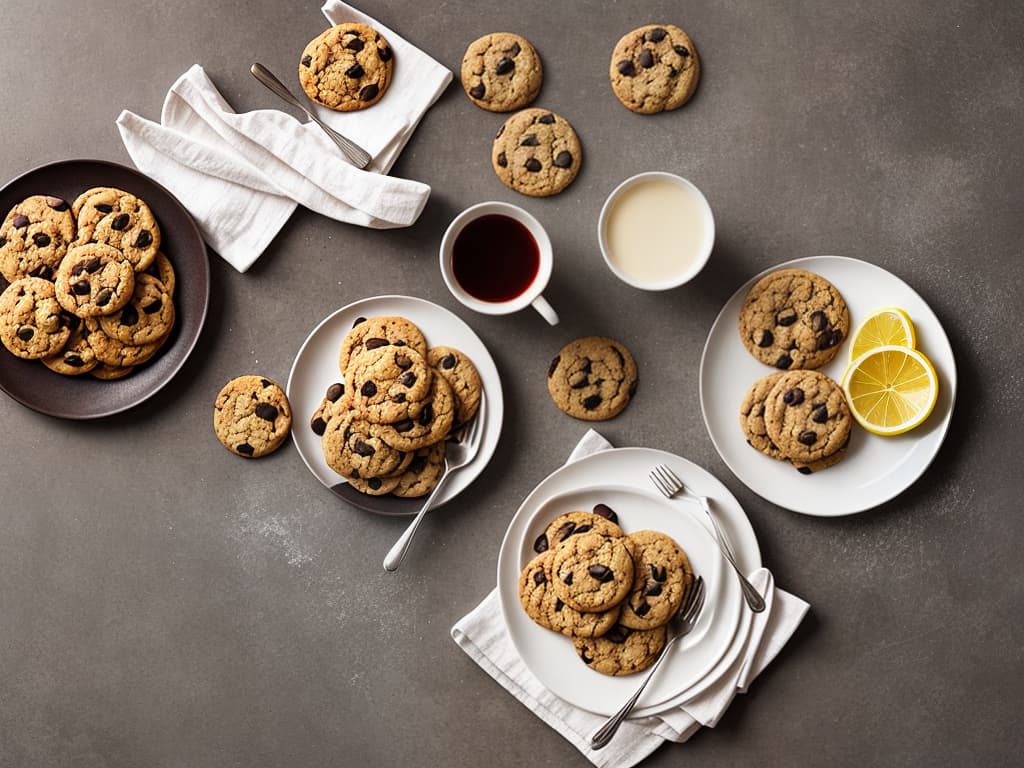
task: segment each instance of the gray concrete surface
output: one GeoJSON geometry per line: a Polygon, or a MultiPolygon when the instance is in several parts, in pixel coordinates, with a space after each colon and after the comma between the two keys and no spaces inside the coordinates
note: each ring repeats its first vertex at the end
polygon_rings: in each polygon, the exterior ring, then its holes
{"type": "MultiPolygon", "coordinates": [[[[0,396],[0,766],[583,766],[586,760],[477,668],[449,639],[449,627],[491,589],[500,539],[520,500],[565,457],[586,426],[558,414],[547,400],[543,375],[553,351],[573,336],[602,332],[624,340],[640,360],[644,384],[627,413],[601,427],[615,444],[643,444],[682,453],[717,474],[744,504],[777,582],[812,602],[812,612],[777,661],[714,729],[655,753],[644,765],[896,766],[1017,764],[1024,745],[1018,721],[1024,675],[1022,610],[1021,328],[1024,10],[1003,2],[540,2],[366,0],[362,6],[456,71],[467,42],[486,32],[511,28],[532,39],[548,65],[541,101],[574,121],[586,149],[585,169],[568,192],[545,201],[520,198],[497,182],[487,160],[497,117],[472,107],[455,82],[427,116],[393,172],[432,184],[431,202],[416,225],[404,231],[370,232],[299,210],[253,269],[242,276],[212,254],[211,312],[196,351],[170,386],[128,413],[86,424],[47,418],[0,396]],[[949,436],[929,471],[901,497],[869,513],[836,520],[800,516],[766,503],[743,486],[719,459],[702,424],[696,377],[703,341],[720,305],[750,274],[787,259],[822,252],[867,259],[911,282],[941,318],[956,353],[961,386],[949,436]],[[402,571],[385,575],[379,562],[405,523],[346,508],[312,477],[291,444],[263,461],[242,462],[219,446],[209,425],[213,398],[226,379],[253,370],[284,380],[305,334],[333,309],[359,298],[393,291],[420,296],[457,311],[488,344],[504,378],[507,422],[496,456],[474,487],[426,525],[402,571]],[[644,169],[669,169],[695,180],[714,206],[720,235],[710,266],[689,286],[663,294],[643,294],[616,281],[600,261],[594,228],[602,199],[618,181],[644,169]],[[434,262],[440,235],[456,210],[492,197],[522,203],[547,225],[558,255],[549,296],[565,321],[552,329],[531,312],[495,319],[465,311],[448,295],[434,262]],[[706,66],[699,92],[684,110],[654,119],[627,114],[607,88],[608,52],[622,33],[651,19],[680,23],[693,35],[706,66]]],[[[287,74],[305,43],[324,26],[317,2],[4,0],[0,8],[0,176],[8,179],[44,162],[81,156],[130,163],[113,123],[122,107],[156,119],[166,88],[192,63],[202,64],[238,111],[277,104],[246,71],[254,59],[287,74]]]]}

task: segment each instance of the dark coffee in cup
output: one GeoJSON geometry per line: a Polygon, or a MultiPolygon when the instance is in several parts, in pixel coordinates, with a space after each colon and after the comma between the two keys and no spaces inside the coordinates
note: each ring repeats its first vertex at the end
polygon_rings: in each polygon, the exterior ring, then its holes
{"type": "Polygon", "coordinates": [[[471,221],[457,234],[452,251],[452,272],[460,287],[478,300],[489,302],[507,302],[523,294],[534,283],[540,268],[540,254],[538,244],[526,226],[509,216],[501,214],[485,214],[471,221]]]}

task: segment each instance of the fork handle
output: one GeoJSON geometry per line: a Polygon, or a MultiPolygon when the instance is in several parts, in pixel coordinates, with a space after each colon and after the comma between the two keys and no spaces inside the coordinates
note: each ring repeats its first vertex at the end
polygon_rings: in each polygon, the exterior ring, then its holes
{"type": "Polygon", "coordinates": [[[386,571],[392,572],[397,570],[407,553],[412,541],[432,502],[444,485],[450,474],[446,461],[445,470],[435,487],[415,517],[384,558],[383,566],[386,571]]]}
{"type": "Polygon", "coordinates": [[[650,669],[642,682],[630,699],[626,701],[622,708],[608,719],[591,737],[591,748],[595,750],[602,749],[610,742],[621,724],[632,711],[648,683],[680,635],[674,635],[665,646],[650,669]]]}
{"type": "Polygon", "coordinates": [[[766,607],[764,599],[756,589],[749,581],[736,562],[726,541],[723,533],[705,501],[701,500],[700,502],[712,524],[721,551],[736,573],[745,601],[752,612],[757,613],[763,612],[766,607]]]}

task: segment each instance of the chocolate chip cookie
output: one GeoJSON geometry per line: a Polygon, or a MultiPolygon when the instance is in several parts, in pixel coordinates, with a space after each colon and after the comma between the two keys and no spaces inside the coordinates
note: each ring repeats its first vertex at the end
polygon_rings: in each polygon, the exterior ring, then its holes
{"type": "Polygon", "coordinates": [[[335,382],[328,386],[323,399],[317,409],[313,414],[310,420],[310,427],[315,434],[322,437],[325,433],[327,424],[333,416],[349,408],[349,400],[344,398],[345,388],[343,382],[335,382]]]}
{"type": "Polygon", "coordinates": [[[322,439],[323,454],[328,465],[342,477],[366,479],[388,475],[399,469],[406,457],[405,453],[386,444],[382,438],[380,426],[366,422],[354,409],[335,414],[327,423],[322,439]]]}
{"type": "Polygon", "coordinates": [[[768,436],[791,461],[807,464],[831,457],[846,446],[852,428],[852,417],[843,391],[839,385],[825,374],[810,369],[787,372],[775,382],[765,401],[765,420],[768,436]]]}
{"type": "Polygon", "coordinates": [[[622,537],[604,535],[595,531],[570,536],[554,549],[552,587],[559,598],[571,607],[584,612],[598,612],[607,610],[622,602],[633,586],[634,568],[632,559],[622,537]]]}
{"type": "Polygon", "coordinates": [[[573,643],[578,656],[592,669],[602,674],[616,676],[633,674],[641,671],[653,664],[664,647],[666,640],[666,628],[663,626],[648,630],[634,630],[624,626],[620,623],[600,637],[593,638],[575,637],[573,643]]]}
{"type": "Polygon", "coordinates": [[[565,604],[551,588],[554,551],[547,551],[534,558],[522,570],[518,584],[518,596],[523,609],[533,621],[543,627],[570,637],[592,638],[603,635],[615,625],[620,612],[619,606],[602,612],[580,612],[565,604]]]}
{"type": "Polygon", "coordinates": [[[836,287],[823,277],[805,270],[788,268],[769,273],[755,283],[745,297],[739,315],[739,335],[746,349],[759,361],[782,370],[819,368],[833,359],[841,343],[849,333],[850,320],[847,305],[836,287]]]}
{"type": "Polygon", "coordinates": [[[135,283],[134,267],[120,250],[104,243],[87,243],[71,246],[59,266],[56,275],[56,296],[62,307],[71,313],[83,318],[112,314],[126,305],[132,297],[135,283]]]}
{"type": "Polygon", "coordinates": [[[360,411],[365,419],[374,423],[394,424],[418,416],[432,396],[433,372],[419,353],[406,346],[388,345],[364,351],[351,360],[347,370],[345,385],[350,394],[352,407],[360,411]]]}
{"type": "Polygon", "coordinates": [[[470,44],[463,57],[460,76],[463,88],[473,103],[486,110],[494,112],[507,112],[527,106],[538,96],[543,80],[543,70],[540,58],[535,49],[526,39],[514,33],[501,32],[484,35],[470,44]]]}
{"type": "Polygon", "coordinates": [[[158,352],[169,337],[169,334],[149,342],[137,344],[123,341],[108,334],[101,325],[98,318],[90,317],[84,320],[86,338],[96,357],[99,361],[109,366],[120,368],[138,366],[150,360],[158,352]]]}
{"type": "Polygon", "coordinates": [[[638,370],[632,355],[621,343],[606,337],[591,336],[575,340],[564,346],[550,363],[547,376],[548,391],[555,404],[564,412],[576,418],[590,421],[609,419],[619,414],[629,403],[636,390],[638,379],[638,370]]]}
{"type": "Polygon", "coordinates": [[[617,523],[617,515],[604,505],[597,505],[603,508],[601,513],[578,510],[561,514],[548,524],[544,531],[534,542],[533,549],[538,553],[555,549],[570,536],[590,532],[596,532],[606,536],[624,536],[623,532],[617,523]]]}
{"type": "Polygon", "coordinates": [[[773,459],[785,460],[786,456],[768,435],[765,420],[765,403],[768,395],[780,377],[786,374],[782,372],[777,372],[763,377],[754,382],[748,389],[741,403],[739,417],[740,426],[749,445],[773,459]]]}
{"type": "Polygon", "coordinates": [[[351,359],[364,351],[389,345],[410,347],[423,356],[427,355],[428,348],[426,340],[421,330],[411,320],[398,316],[377,316],[368,318],[359,317],[344,337],[339,352],[339,368],[343,375],[348,369],[351,359]]]}
{"type": "Polygon", "coordinates": [[[498,131],[492,147],[492,163],[495,173],[504,184],[513,190],[528,196],[543,197],[560,193],[575,179],[581,167],[582,153],[580,142],[571,124],[563,118],[548,110],[529,108],[516,113],[509,117],[498,131]]]}
{"type": "Polygon", "coordinates": [[[221,444],[237,455],[247,458],[256,458],[264,456],[277,449],[289,434],[291,423],[291,408],[284,390],[272,380],[258,375],[243,375],[228,382],[218,394],[215,402],[213,422],[214,431],[221,444]]]}
{"type": "Polygon", "coordinates": [[[101,327],[107,335],[126,344],[137,346],[154,342],[169,334],[175,322],[175,307],[162,282],[149,274],[141,273],[135,275],[135,284],[130,301],[114,313],[97,318],[101,327]]]}
{"type": "Polygon", "coordinates": [[[78,227],[75,244],[79,245],[92,242],[108,244],[122,252],[135,271],[143,271],[153,263],[161,243],[161,232],[156,220],[147,203],[129,192],[115,188],[101,187],[88,190],[73,202],[73,209],[76,213],[78,227]]]}
{"type": "Polygon", "coordinates": [[[62,349],[53,355],[41,359],[42,363],[51,370],[62,375],[75,376],[90,372],[97,367],[100,363],[88,342],[83,321],[78,317],[65,313],[63,318],[67,323],[70,330],[70,336],[62,349]]]}
{"type": "Polygon", "coordinates": [[[396,496],[406,498],[415,498],[425,496],[434,489],[444,470],[444,463],[446,447],[446,441],[441,441],[415,451],[409,464],[398,478],[398,482],[391,492],[396,496]]]}
{"type": "Polygon", "coordinates": [[[353,111],[367,108],[378,102],[383,96],[391,82],[393,66],[393,51],[379,33],[370,26],[356,22],[346,22],[328,29],[309,42],[303,51],[298,68],[299,81],[305,93],[311,100],[337,111],[353,111]]]}
{"type": "Polygon", "coordinates": [[[470,358],[459,350],[449,346],[438,346],[428,349],[427,361],[436,374],[444,378],[450,386],[456,402],[456,410],[454,428],[469,421],[475,414],[478,408],[482,389],[482,384],[478,371],[470,358]]]}
{"type": "Polygon", "coordinates": [[[52,280],[57,268],[76,234],[76,224],[68,202],[58,197],[43,195],[34,195],[20,202],[12,208],[0,226],[0,272],[7,281],[12,282],[22,277],[32,276],[52,280]]]}
{"type": "Polygon", "coordinates": [[[46,279],[34,277],[23,277],[12,282],[0,295],[0,341],[12,354],[24,359],[40,359],[55,355],[67,342],[72,331],[62,317],[62,309],[56,298],[54,285],[46,279]]]}
{"type": "Polygon", "coordinates": [[[439,376],[432,376],[429,398],[416,415],[410,415],[396,422],[379,424],[381,439],[393,447],[403,451],[414,451],[443,440],[449,433],[453,423],[455,411],[455,401],[450,387],[445,379],[439,376]]]}
{"type": "Polygon", "coordinates": [[[680,27],[667,25],[647,25],[629,32],[620,39],[613,50],[609,72],[612,90],[621,103],[633,112],[651,114],[676,109],[688,101],[696,89],[701,69],[696,49],[691,39],[680,27]]]}
{"type": "Polygon", "coordinates": [[[667,624],[680,608],[693,580],[693,571],[686,554],[677,542],[668,535],[652,530],[642,530],[629,533],[624,540],[634,562],[634,579],[631,591],[623,603],[622,612],[619,620],[622,625],[634,629],[651,629],[667,624]]]}

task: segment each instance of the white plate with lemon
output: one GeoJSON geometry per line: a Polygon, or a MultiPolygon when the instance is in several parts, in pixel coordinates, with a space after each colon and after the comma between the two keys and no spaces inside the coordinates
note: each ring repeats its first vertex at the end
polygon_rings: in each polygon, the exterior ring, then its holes
{"type": "Polygon", "coordinates": [[[952,416],[957,383],[953,352],[940,322],[924,300],[905,282],[878,266],[847,257],[821,256],[791,260],[758,274],[740,287],[723,307],[709,332],[700,365],[700,400],[708,433],[723,460],[745,485],[765,499],[792,511],[818,516],[840,516],[869,510],[899,495],[922,475],[940,449],[952,416]],[[743,346],[738,333],[738,313],[749,288],[767,273],[784,268],[800,268],[825,277],[841,292],[849,308],[851,331],[833,360],[819,370],[843,385],[856,422],[844,458],[834,466],[808,475],[799,474],[788,462],[774,460],[749,446],[739,423],[739,407],[749,384],[775,370],[754,359],[743,346]]]}

